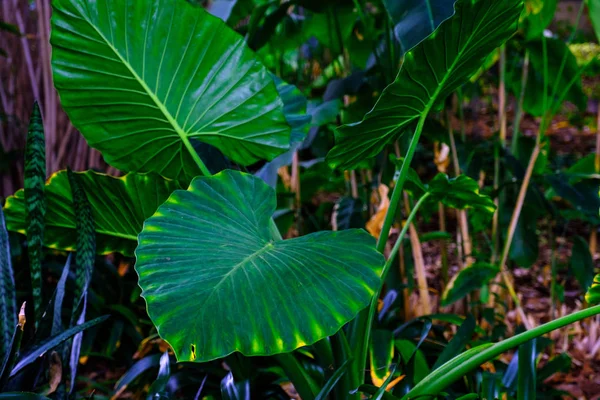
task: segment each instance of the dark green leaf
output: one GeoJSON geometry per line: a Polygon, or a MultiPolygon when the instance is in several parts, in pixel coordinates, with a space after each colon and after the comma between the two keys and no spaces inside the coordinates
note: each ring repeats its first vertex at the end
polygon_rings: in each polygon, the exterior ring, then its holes
{"type": "Polygon", "coordinates": [[[520,346],[518,352],[518,366],[519,368],[518,375],[517,400],[523,400],[536,399],[536,347],[535,349],[536,340],[534,339],[520,346]]]}
{"type": "Polygon", "coordinates": [[[0,359],[0,390],[3,389],[10,376],[16,361],[19,354],[23,333],[25,322],[25,303],[23,303],[20,311],[18,324],[13,329],[13,334],[10,340],[7,344],[10,351],[5,355],[3,359],[0,359]]]}
{"type": "Polygon", "coordinates": [[[115,391],[118,391],[125,387],[129,385],[137,378],[142,374],[148,370],[154,368],[158,368],[160,363],[161,354],[154,354],[143,358],[138,361],[129,368],[126,373],[122,375],[115,385],[115,391]]]}
{"type": "Polygon", "coordinates": [[[315,342],[334,333],[366,306],[378,285],[384,257],[374,249],[374,239],[363,230],[348,230],[340,232],[321,232],[284,241],[273,240],[270,226],[274,226],[271,217],[275,209],[275,191],[255,176],[227,170],[212,177],[195,178],[187,191],[176,191],[145,224],[139,239],[136,268],[148,307],[148,311],[160,334],[173,348],[178,360],[207,361],[238,351],[246,355],[265,355],[286,352],[315,342]]]}
{"type": "Polygon", "coordinates": [[[520,27],[524,30],[526,40],[538,39],[542,35],[544,31],[552,21],[557,7],[557,0],[534,0],[526,2],[526,10],[527,16],[522,23],[520,27]]]}
{"type": "Polygon", "coordinates": [[[600,0],[586,0],[589,12],[589,16],[593,26],[596,36],[597,40],[600,41],[600,0]]]}
{"type": "MultiPolygon", "coordinates": [[[[141,231],[144,220],[151,216],[175,189],[182,188],[177,182],[164,179],[155,174],[142,175],[136,174],[128,174],[122,177],[114,177],[92,171],[74,173],[80,177],[82,186],[91,205],[96,228],[97,246],[96,250],[100,254],[119,252],[131,257],[137,245],[137,236],[141,231]]],[[[44,244],[48,247],[62,250],[75,251],[77,238],[77,223],[73,209],[73,199],[66,170],[52,174],[46,186],[46,194],[48,201],[48,212],[46,216],[46,224],[44,244]]],[[[8,198],[5,208],[7,226],[9,230],[23,233],[26,229],[25,218],[26,213],[22,191],[18,191],[15,195],[8,198]]]]}
{"type": "Polygon", "coordinates": [[[385,89],[374,108],[366,115],[362,122],[341,127],[336,132],[336,145],[328,155],[328,161],[332,167],[347,169],[357,166],[363,159],[374,156],[380,152],[386,144],[396,139],[401,132],[420,119],[424,121],[425,115],[474,74],[490,52],[500,45],[514,33],[522,7],[521,0],[506,0],[502,1],[488,0],[462,0],[456,3],[456,14],[450,19],[444,22],[431,36],[405,55],[404,63],[394,82],[385,89]]]}
{"type": "Polygon", "coordinates": [[[473,291],[480,288],[488,283],[491,279],[495,277],[499,271],[498,267],[494,265],[482,262],[477,262],[463,269],[451,279],[444,291],[442,296],[441,303],[444,306],[449,305],[463,298],[473,291]]]}
{"type": "Polygon", "coordinates": [[[25,367],[33,362],[48,351],[54,348],[66,340],[72,337],[76,334],[101,323],[107,320],[110,316],[106,315],[84,323],[66,330],[57,335],[50,338],[46,339],[40,344],[20,357],[17,363],[11,372],[11,376],[13,376],[25,367]]]}
{"type": "Polygon", "coordinates": [[[289,148],[290,132],[275,85],[266,69],[257,61],[240,36],[202,8],[193,6],[185,1],[140,1],[118,2],[99,0],[91,3],[86,0],[58,0],[53,2],[52,31],[52,63],[55,84],[60,94],[61,102],[74,125],[80,130],[91,146],[101,151],[107,162],[124,171],[155,172],[170,178],[178,178],[186,181],[200,173],[197,156],[190,141],[195,139],[215,146],[236,163],[247,165],[262,159],[272,159],[289,148]]]}
{"type": "Polygon", "coordinates": [[[471,340],[476,327],[476,322],[473,316],[469,314],[460,326],[452,339],[444,349],[437,359],[432,369],[433,371],[442,365],[462,352],[471,340]]]}
{"type": "Polygon", "coordinates": [[[440,24],[452,16],[455,12],[454,7],[456,0],[406,0],[402,1],[394,0],[384,0],[383,3],[394,25],[394,32],[400,44],[402,53],[403,54],[410,50],[421,42],[434,32],[440,24]]]}
{"type": "Polygon", "coordinates": [[[349,196],[345,196],[340,198],[335,204],[332,219],[332,226],[335,222],[334,230],[342,230],[354,228],[363,228],[365,225],[365,219],[363,215],[363,210],[364,206],[362,200],[357,198],[353,198],[349,196]]]}
{"type": "Polygon", "coordinates": [[[1,20],[0,21],[0,31],[2,31],[12,33],[20,36],[21,34],[21,32],[19,30],[15,25],[7,23],[1,20]]]}
{"type": "Polygon", "coordinates": [[[27,137],[25,163],[25,172],[24,195],[26,207],[26,220],[29,263],[34,311],[34,319],[36,327],[41,316],[42,288],[42,266],[43,254],[44,222],[46,211],[45,182],[46,176],[45,138],[41,113],[37,102],[35,102],[31,116],[27,137]]]}
{"type": "Polygon", "coordinates": [[[10,342],[12,338],[17,321],[16,296],[14,276],[11,259],[10,244],[3,213],[0,209],[0,315],[3,315],[0,319],[0,362],[2,362],[10,350],[10,342]]]}
{"type": "Polygon", "coordinates": [[[343,363],[327,381],[321,390],[315,398],[315,400],[326,400],[331,392],[334,388],[340,379],[347,371],[351,364],[353,360],[352,358],[347,358],[343,363]]]}
{"type": "Polygon", "coordinates": [[[386,380],[390,374],[390,370],[394,353],[394,339],[393,332],[390,330],[377,329],[372,331],[371,336],[370,353],[370,366],[371,376],[374,383],[379,387],[386,380]]]}
{"type": "Polygon", "coordinates": [[[484,211],[491,213],[495,212],[496,206],[490,197],[479,193],[479,186],[477,182],[471,178],[465,175],[459,175],[458,177],[449,179],[447,175],[440,173],[433,178],[429,183],[427,187],[429,193],[431,193],[431,200],[440,202],[449,207],[460,209],[471,208],[484,211]]]}
{"type": "Polygon", "coordinates": [[[589,250],[589,246],[586,240],[580,236],[575,236],[573,239],[573,245],[569,264],[571,272],[576,278],[582,290],[587,291],[592,285],[594,278],[594,262],[589,250]]]}

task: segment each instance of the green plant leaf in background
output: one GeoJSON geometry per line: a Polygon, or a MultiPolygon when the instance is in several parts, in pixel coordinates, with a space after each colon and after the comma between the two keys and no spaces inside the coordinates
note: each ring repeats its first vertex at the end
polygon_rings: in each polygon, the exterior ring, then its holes
{"type": "Polygon", "coordinates": [[[282,103],[268,71],[258,62],[241,37],[208,12],[183,0],[139,1],[118,1],[100,0],[91,3],[86,0],[58,0],[53,2],[52,31],[52,65],[55,84],[59,92],[62,104],[74,125],[81,131],[90,145],[102,152],[107,162],[123,171],[156,172],[169,178],[187,180],[199,174],[203,164],[193,148],[192,141],[198,140],[215,146],[234,162],[247,165],[262,159],[272,159],[289,148],[290,130],[283,113],[282,103]]]}
{"type": "Polygon", "coordinates": [[[538,39],[553,19],[557,8],[557,0],[526,0],[524,14],[526,15],[519,27],[524,31],[526,41],[527,40],[538,39]]]}
{"type": "Polygon", "coordinates": [[[583,291],[587,291],[592,285],[594,278],[594,262],[591,254],[590,253],[588,242],[582,237],[577,235],[573,239],[573,244],[571,257],[569,261],[570,272],[574,275],[583,291]]]}
{"type": "Polygon", "coordinates": [[[440,24],[451,17],[455,13],[454,6],[457,0],[406,0],[402,1],[394,0],[383,0],[384,5],[394,25],[394,33],[400,44],[402,55],[417,45],[435,31],[440,24]]]}
{"type": "Polygon", "coordinates": [[[41,315],[42,289],[42,272],[44,225],[46,210],[45,184],[46,174],[45,140],[43,123],[41,113],[36,101],[33,107],[27,136],[24,178],[24,196],[26,207],[26,229],[32,292],[34,307],[34,319],[36,328],[41,315]]]}
{"type": "Polygon", "coordinates": [[[588,13],[598,41],[600,41],[600,0],[586,0],[587,5],[589,13],[588,13]]]}
{"type": "Polygon", "coordinates": [[[458,272],[449,282],[442,295],[441,302],[442,306],[447,306],[463,298],[473,291],[480,288],[485,285],[498,274],[499,270],[497,266],[483,262],[477,262],[458,272]]]}
{"type": "Polygon", "coordinates": [[[186,191],[178,190],[145,222],[136,253],[136,268],[150,316],[162,338],[172,346],[179,361],[208,361],[238,351],[246,355],[266,355],[286,352],[315,342],[336,332],[368,304],[378,285],[384,259],[375,249],[373,238],[362,230],[348,230],[340,232],[320,232],[284,241],[273,239],[280,234],[269,229],[276,203],[274,190],[257,177],[234,171],[226,170],[212,177],[197,177],[186,191]]]}
{"type": "Polygon", "coordinates": [[[438,173],[427,185],[428,191],[431,195],[431,200],[441,202],[446,206],[458,209],[472,208],[484,211],[488,213],[493,213],[496,207],[493,201],[489,196],[480,194],[478,183],[473,179],[465,175],[460,175],[454,178],[449,178],[446,174],[438,173]]]}
{"type": "Polygon", "coordinates": [[[14,276],[11,259],[10,245],[3,212],[0,209],[0,314],[3,318],[0,318],[0,362],[2,362],[10,351],[10,345],[17,322],[16,296],[14,276]]]}
{"type": "MultiPolygon", "coordinates": [[[[164,179],[155,174],[140,175],[131,173],[121,177],[114,177],[92,171],[74,173],[81,177],[81,184],[91,205],[96,229],[97,243],[96,252],[100,254],[118,252],[131,257],[137,245],[137,236],[141,231],[144,220],[150,217],[175,189],[182,188],[177,182],[164,179]]],[[[52,174],[46,185],[46,194],[48,205],[44,243],[48,247],[61,250],[76,251],[77,223],[73,207],[73,200],[66,170],[52,174]]],[[[26,213],[23,190],[20,190],[8,198],[5,207],[6,221],[8,230],[24,233],[26,229],[25,219],[26,213]]]]}
{"type": "Polygon", "coordinates": [[[354,167],[365,158],[372,157],[379,153],[386,144],[397,138],[401,132],[419,119],[424,123],[425,115],[475,73],[489,54],[506,40],[515,32],[522,5],[521,0],[506,0],[502,1],[486,0],[460,0],[456,5],[456,14],[450,19],[441,24],[431,36],[405,55],[404,63],[394,82],[385,89],[374,107],[361,122],[340,127],[336,131],[336,144],[327,157],[331,167],[349,169],[354,167]]]}
{"type": "Polygon", "coordinates": [[[600,274],[597,274],[594,278],[592,284],[587,291],[585,297],[586,303],[587,301],[590,305],[599,304],[600,302],[600,274]]]}
{"type": "MultiPolygon", "coordinates": [[[[577,106],[579,110],[584,111],[587,105],[587,99],[583,91],[581,79],[577,79],[571,86],[571,82],[579,73],[580,68],[574,55],[562,39],[554,38],[545,38],[548,63],[548,73],[550,77],[557,76],[561,70],[562,61],[565,57],[565,61],[561,75],[561,79],[550,79],[546,88],[549,97],[556,86],[555,98],[548,99],[552,102],[548,105],[553,108],[560,105],[558,101],[565,90],[567,90],[565,100],[577,106]]],[[[543,97],[544,87],[543,71],[545,65],[543,43],[541,39],[528,41],[525,45],[529,52],[531,65],[525,89],[525,96],[523,100],[523,109],[534,116],[541,116],[545,113],[543,97]]],[[[521,84],[522,66],[507,68],[506,80],[510,89],[517,96],[521,90],[521,84]]]]}

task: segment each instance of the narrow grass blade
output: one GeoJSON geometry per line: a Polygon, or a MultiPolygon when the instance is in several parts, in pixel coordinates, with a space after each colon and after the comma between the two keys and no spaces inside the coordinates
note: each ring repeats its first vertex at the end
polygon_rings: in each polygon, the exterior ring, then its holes
{"type": "Polygon", "coordinates": [[[24,326],[26,321],[25,314],[25,303],[23,303],[19,314],[18,323],[14,329],[13,335],[9,343],[10,345],[10,350],[1,362],[0,369],[0,389],[1,391],[11,375],[11,370],[17,359],[23,334],[24,326]]]}
{"type": "Polygon", "coordinates": [[[10,350],[10,344],[17,321],[15,285],[11,259],[8,234],[5,224],[4,215],[0,207],[0,317],[0,360],[3,360],[10,350]]]}
{"type": "Polygon", "coordinates": [[[325,384],[319,393],[314,400],[326,400],[331,392],[338,382],[342,376],[346,373],[348,368],[353,360],[354,359],[350,358],[343,363],[329,379],[325,384]]]}
{"type": "Polygon", "coordinates": [[[517,400],[525,400],[536,399],[536,339],[533,339],[520,346],[519,345],[518,375],[517,400]]]}
{"type": "Polygon", "coordinates": [[[76,334],[101,323],[107,320],[109,316],[105,315],[66,330],[59,334],[43,341],[40,345],[24,354],[18,361],[11,373],[11,376],[13,376],[25,367],[30,364],[50,350],[59,345],[76,334]]]}
{"type": "Polygon", "coordinates": [[[54,302],[54,306],[52,328],[51,333],[53,336],[59,333],[63,330],[62,317],[62,306],[64,298],[65,292],[66,282],[69,274],[72,257],[72,252],[68,257],[66,263],[64,267],[57,285],[55,298],[54,302]]]}
{"type": "Polygon", "coordinates": [[[34,313],[34,321],[36,328],[41,315],[42,309],[41,305],[42,299],[42,270],[44,223],[46,210],[45,185],[46,176],[45,141],[43,123],[39,107],[36,101],[32,111],[27,138],[24,175],[24,192],[27,209],[27,239],[34,313]]]}

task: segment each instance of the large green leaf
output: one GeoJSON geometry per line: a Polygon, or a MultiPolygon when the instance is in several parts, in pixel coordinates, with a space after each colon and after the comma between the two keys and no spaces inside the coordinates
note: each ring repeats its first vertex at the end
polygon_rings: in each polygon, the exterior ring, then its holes
{"type": "Polygon", "coordinates": [[[336,145],[327,156],[331,166],[346,169],[355,167],[363,159],[374,156],[380,152],[387,143],[397,138],[400,133],[412,123],[424,116],[475,73],[491,51],[504,42],[515,32],[522,5],[521,0],[460,0],[456,5],[456,12],[454,16],[440,25],[431,36],[405,55],[404,63],[394,82],[385,89],[374,107],[361,122],[340,127],[336,132],[336,145]]]}
{"type": "MultiPolygon", "coordinates": [[[[154,174],[143,175],[129,174],[119,178],[91,171],[75,173],[81,178],[81,183],[91,205],[96,228],[97,242],[96,253],[103,254],[118,252],[127,255],[132,255],[137,245],[137,236],[142,229],[143,222],[155,212],[159,205],[163,203],[175,189],[181,188],[177,182],[164,179],[154,174]]],[[[61,250],[76,251],[77,224],[73,207],[73,200],[66,170],[52,174],[46,185],[46,194],[48,202],[44,246],[61,250]]],[[[26,212],[23,191],[20,190],[7,199],[5,209],[7,229],[25,234],[26,229],[25,218],[26,212]]]]}
{"type": "Polygon", "coordinates": [[[270,224],[276,205],[275,191],[256,176],[228,170],[212,177],[197,177],[186,191],[177,190],[144,225],[136,252],[139,281],[149,314],[159,333],[173,348],[178,360],[207,361],[238,351],[246,355],[265,355],[286,352],[317,341],[336,332],[368,304],[378,285],[384,257],[376,251],[374,239],[363,230],[347,230],[340,232],[321,232],[288,240],[276,240],[270,224]]]}
{"type": "Polygon", "coordinates": [[[427,190],[431,195],[431,200],[441,202],[446,206],[458,209],[462,209],[471,208],[483,211],[487,213],[493,213],[496,207],[492,199],[488,196],[479,193],[479,185],[475,180],[465,175],[460,175],[454,178],[450,178],[445,174],[439,173],[427,184],[427,190]]]}
{"type": "Polygon", "coordinates": [[[525,3],[526,18],[524,18],[520,27],[524,30],[524,35],[526,40],[538,39],[547,27],[552,22],[557,6],[557,0],[527,0],[525,3]]]}
{"type": "Polygon", "coordinates": [[[394,32],[400,44],[402,53],[409,51],[436,30],[439,25],[454,14],[454,5],[457,0],[384,0],[383,3],[394,25],[394,32]]]}
{"type": "Polygon", "coordinates": [[[102,152],[107,162],[122,170],[144,172],[153,171],[170,178],[188,179],[200,173],[192,143],[195,139],[213,145],[235,162],[246,165],[262,159],[271,159],[289,148],[290,129],[285,120],[277,90],[267,70],[259,63],[242,38],[217,18],[183,0],[119,1],[55,0],[53,4],[52,31],[52,65],[55,83],[63,105],[74,125],[82,132],[89,144],[102,152]]]}

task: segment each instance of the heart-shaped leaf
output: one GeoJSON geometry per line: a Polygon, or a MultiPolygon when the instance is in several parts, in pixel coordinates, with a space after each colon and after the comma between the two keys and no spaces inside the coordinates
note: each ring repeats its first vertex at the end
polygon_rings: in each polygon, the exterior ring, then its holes
{"type": "Polygon", "coordinates": [[[107,162],[124,171],[155,172],[167,177],[187,180],[199,174],[199,160],[192,144],[195,139],[213,145],[235,162],[246,165],[262,159],[271,159],[289,148],[290,129],[285,120],[277,90],[266,68],[259,63],[242,38],[217,18],[183,0],[136,1],[84,0],[55,0],[53,4],[52,29],[52,65],[55,84],[60,94],[61,102],[73,123],[82,133],[90,145],[102,152],[107,162]]]}
{"type": "Polygon", "coordinates": [[[336,132],[336,145],[327,156],[331,167],[347,169],[356,167],[363,159],[377,155],[387,143],[397,138],[400,133],[412,123],[419,119],[424,119],[429,112],[477,71],[491,51],[503,43],[515,32],[522,7],[522,0],[461,0],[456,3],[456,13],[452,18],[443,22],[431,36],[405,55],[404,63],[394,82],[385,89],[374,107],[361,122],[340,127],[336,132]]]}
{"type": "Polygon", "coordinates": [[[275,191],[258,177],[230,170],[226,170],[212,177],[199,177],[194,180],[187,191],[177,190],[171,196],[144,225],[136,252],[139,282],[148,306],[148,312],[160,335],[172,346],[179,361],[208,361],[238,351],[246,355],[267,355],[286,352],[317,341],[336,332],[368,304],[378,285],[384,259],[375,249],[375,240],[363,230],[347,230],[340,232],[322,232],[283,241],[273,239],[271,218],[276,206],[275,191]]]}
{"type": "MultiPolygon", "coordinates": [[[[159,205],[163,203],[175,189],[179,189],[180,185],[175,181],[166,180],[155,174],[142,175],[130,174],[119,178],[91,171],[76,173],[90,203],[95,223],[98,255],[114,252],[119,252],[125,255],[132,255],[137,245],[137,236],[142,229],[143,222],[155,212],[159,205]]],[[[45,217],[45,230],[44,245],[55,249],[75,251],[77,236],[78,235],[70,185],[66,171],[61,171],[52,175],[46,184],[45,192],[48,204],[48,210],[45,217]]],[[[23,190],[19,190],[7,199],[5,209],[7,229],[25,234],[26,228],[26,210],[23,190]]]]}

